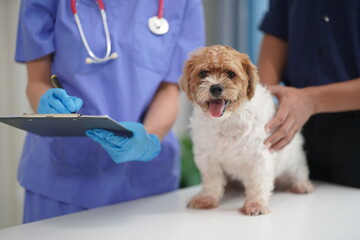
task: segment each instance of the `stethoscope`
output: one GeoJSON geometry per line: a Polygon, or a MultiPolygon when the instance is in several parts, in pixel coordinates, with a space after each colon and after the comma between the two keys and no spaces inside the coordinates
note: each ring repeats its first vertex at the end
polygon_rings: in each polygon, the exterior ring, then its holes
{"type": "MultiPolygon", "coordinates": [[[[118,54],[115,52],[111,53],[111,42],[108,24],[107,21],[107,16],[105,10],[105,6],[102,0],[96,0],[97,4],[99,8],[103,24],[105,34],[107,50],[105,56],[101,58],[101,57],[96,56],[90,47],[85,36],[79,16],[76,6],[77,4],[76,0],[71,0],[71,9],[74,16],[77,27],[81,38],[86,50],[90,56],[85,59],[86,64],[97,63],[102,63],[114,59],[118,58],[118,54]]],[[[164,0],[159,0],[158,15],[153,17],[149,18],[148,23],[148,27],[151,32],[157,35],[163,35],[167,33],[169,29],[169,24],[163,16],[164,0]]]]}

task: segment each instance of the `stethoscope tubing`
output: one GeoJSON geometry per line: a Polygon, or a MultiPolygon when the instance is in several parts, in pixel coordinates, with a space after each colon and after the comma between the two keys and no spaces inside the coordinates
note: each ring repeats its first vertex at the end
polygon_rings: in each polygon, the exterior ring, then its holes
{"type": "Polygon", "coordinates": [[[164,0],[159,0],[158,13],[157,18],[158,16],[158,19],[164,18],[163,17],[164,1],[164,0]]]}
{"type": "Polygon", "coordinates": [[[89,45],[83,30],[79,15],[76,6],[76,0],[72,0],[71,2],[71,6],[75,21],[79,31],[80,35],[81,38],[86,50],[88,53],[90,57],[86,58],[85,62],[89,64],[92,63],[100,63],[105,62],[111,59],[117,58],[117,53],[114,52],[114,53],[110,55],[111,51],[111,42],[108,24],[107,22],[107,18],[105,10],[105,7],[102,1],[103,0],[97,0],[97,4],[98,4],[102,20],[105,35],[106,41],[106,53],[104,57],[99,57],[94,54],[89,45]]]}
{"type": "MultiPolygon", "coordinates": [[[[81,38],[86,50],[88,53],[90,57],[88,57],[84,60],[87,64],[96,63],[100,63],[105,62],[112,59],[116,59],[119,55],[115,52],[114,51],[111,55],[111,41],[108,23],[107,20],[107,16],[105,10],[105,6],[102,0],[96,0],[97,4],[99,8],[103,24],[104,31],[106,40],[106,53],[104,57],[103,58],[96,56],[94,52],[91,49],[89,45],[83,30],[80,18],[77,9],[76,4],[77,6],[77,1],[75,0],[71,0],[71,9],[81,38]]],[[[164,0],[159,0],[158,13],[157,18],[159,19],[163,19],[164,0]]]]}

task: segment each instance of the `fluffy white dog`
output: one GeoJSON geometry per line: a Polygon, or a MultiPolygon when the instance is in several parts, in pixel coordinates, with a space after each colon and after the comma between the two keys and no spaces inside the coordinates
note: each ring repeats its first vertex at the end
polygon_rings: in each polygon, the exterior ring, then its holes
{"type": "Polygon", "coordinates": [[[296,135],[291,143],[278,153],[271,153],[264,144],[265,139],[270,135],[265,130],[265,125],[271,120],[275,113],[275,107],[270,92],[259,83],[256,68],[251,62],[246,54],[242,54],[229,47],[216,45],[196,50],[190,55],[190,59],[185,63],[184,72],[180,80],[180,86],[195,107],[191,122],[192,138],[194,145],[195,161],[202,177],[202,191],[190,200],[187,207],[205,209],[216,207],[223,195],[228,178],[241,181],[245,188],[246,200],[240,211],[247,215],[256,215],[269,213],[268,200],[276,182],[286,183],[289,190],[296,193],[307,193],[312,191],[313,187],[308,178],[308,170],[305,155],[302,148],[303,139],[300,134],[296,135]]]}

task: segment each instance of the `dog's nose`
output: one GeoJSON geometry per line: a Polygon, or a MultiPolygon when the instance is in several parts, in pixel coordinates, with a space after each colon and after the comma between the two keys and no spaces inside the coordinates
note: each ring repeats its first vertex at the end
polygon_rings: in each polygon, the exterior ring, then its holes
{"type": "Polygon", "coordinates": [[[216,85],[212,85],[210,88],[210,91],[213,96],[215,97],[219,97],[221,94],[223,90],[223,87],[219,84],[214,84],[216,85]]]}

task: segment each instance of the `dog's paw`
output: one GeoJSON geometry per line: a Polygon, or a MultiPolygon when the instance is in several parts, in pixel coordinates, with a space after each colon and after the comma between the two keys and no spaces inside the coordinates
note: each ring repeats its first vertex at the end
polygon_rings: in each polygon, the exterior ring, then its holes
{"type": "Polygon", "coordinates": [[[198,195],[194,197],[193,197],[187,205],[188,208],[199,209],[208,209],[215,208],[218,206],[218,202],[214,197],[202,195],[198,195]]]}
{"type": "Polygon", "coordinates": [[[289,190],[291,192],[299,194],[304,194],[309,193],[314,191],[314,187],[313,185],[310,181],[306,181],[299,184],[296,184],[290,187],[289,190]]]}
{"type": "Polygon", "coordinates": [[[254,216],[258,215],[267,214],[271,212],[267,206],[267,205],[262,203],[256,202],[247,202],[249,203],[245,203],[243,207],[239,209],[241,213],[246,214],[244,215],[254,216]]]}

